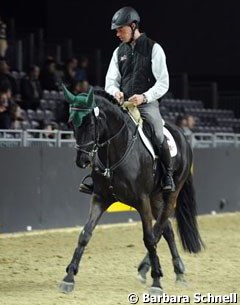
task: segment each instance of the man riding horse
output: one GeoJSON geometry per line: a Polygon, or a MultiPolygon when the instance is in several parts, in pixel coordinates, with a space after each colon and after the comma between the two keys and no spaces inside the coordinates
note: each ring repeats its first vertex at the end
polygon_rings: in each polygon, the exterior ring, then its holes
{"type": "MultiPolygon", "coordinates": [[[[116,35],[122,42],[114,51],[112,57],[106,76],[105,90],[116,98],[121,105],[126,99],[137,106],[143,119],[150,127],[154,144],[156,155],[158,155],[164,167],[165,171],[162,181],[162,190],[174,192],[175,186],[172,176],[172,163],[168,145],[163,133],[163,124],[161,115],[159,109],[159,104],[158,100],[168,91],[169,85],[169,78],[165,54],[162,48],[159,44],[147,37],[145,33],[141,33],[139,29],[140,17],[136,10],[130,7],[123,7],[115,13],[112,19],[111,29],[116,31],[116,35]]],[[[92,193],[93,185],[84,183],[85,178],[80,186],[80,191],[88,193],[92,193]]]]}

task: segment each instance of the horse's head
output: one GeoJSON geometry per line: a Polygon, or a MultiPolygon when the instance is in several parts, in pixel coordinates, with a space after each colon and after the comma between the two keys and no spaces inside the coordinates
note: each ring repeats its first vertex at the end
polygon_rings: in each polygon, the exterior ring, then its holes
{"type": "Polygon", "coordinates": [[[64,85],[63,88],[65,97],[70,104],[69,113],[69,121],[72,124],[76,141],[77,156],[76,161],[77,166],[81,168],[85,168],[91,164],[92,158],[94,154],[99,137],[98,122],[99,113],[99,109],[96,105],[94,96],[93,89],[90,90],[88,94],[84,94],[74,95],[71,92],[70,93],[64,85]]]}

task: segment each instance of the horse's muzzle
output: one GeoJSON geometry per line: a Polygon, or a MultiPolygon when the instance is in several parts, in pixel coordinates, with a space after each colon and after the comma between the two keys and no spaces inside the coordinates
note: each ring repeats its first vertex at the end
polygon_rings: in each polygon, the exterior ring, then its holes
{"type": "Polygon", "coordinates": [[[81,155],[80,157],[78,153],[76,160],[76,164],[79,168],[83,168],[83,169],[88,167],[88,165],[89,167],[91,163],[91,159],[86,155],[81,155]]]}

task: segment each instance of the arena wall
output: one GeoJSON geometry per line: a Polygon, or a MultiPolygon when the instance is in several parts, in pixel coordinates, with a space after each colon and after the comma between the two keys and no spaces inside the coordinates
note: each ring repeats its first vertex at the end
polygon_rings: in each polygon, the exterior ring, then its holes
{"type": "MultiPolygon", "coordinates": [[[[88,215],[90,196],[78,192],[79,183],[87,171],[78,169],[75,164],[75,150],[68,148],[45,148],[34,147],[30,148],[0,148],[0,167],[1,171],[0,180],[0,232],[14,232],[35,229],[57,228],[84,225],[88,215]]],[[[194,164],[193,168],[199,214],[235,211],[240,211],[240,196],[239,149],[229,149],[219,148],[217,149],[198,149],[194,151],[194,164]]],[[[108,223],[125,222],[139,219],[137,211],[126,211],[119,212],[106,212],[99,223],[108,223]]]]}

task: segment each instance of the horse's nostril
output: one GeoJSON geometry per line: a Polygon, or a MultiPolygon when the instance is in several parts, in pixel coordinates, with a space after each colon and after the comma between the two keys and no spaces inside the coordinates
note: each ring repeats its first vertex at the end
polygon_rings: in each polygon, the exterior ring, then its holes
{"type": "Polygon", "coordinates": [[[83,169],[87,168],[90,163],[91,163],[90,160],[83,158],[77,158],[76,160],[76,164],[79,168],[83,168],[83,169]]]}

